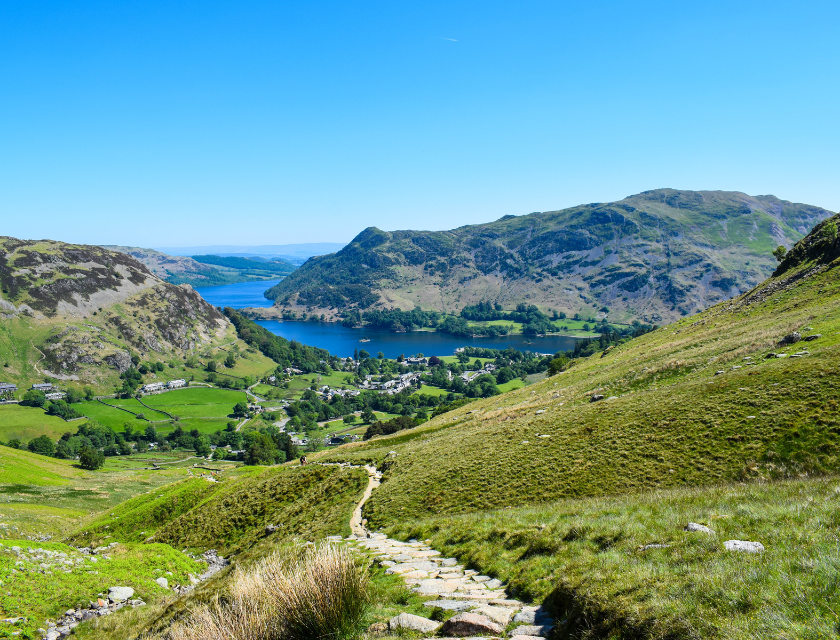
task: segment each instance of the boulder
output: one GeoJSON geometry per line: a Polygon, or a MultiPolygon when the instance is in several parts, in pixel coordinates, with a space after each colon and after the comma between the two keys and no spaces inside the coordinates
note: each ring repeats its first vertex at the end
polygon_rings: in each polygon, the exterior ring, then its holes
{"type": "Polygon", "coordinates": [[[445,623],[441,629],[441,634],[445,636],[454,637],[466,637],[479,635],[492,636],[496,636],[501,635],[504,631],[504,627],[494,622],[486,616],[465,612],[452,617],[445,623]]]}
{"type": "Polygon", "coordinates": [[[115,602],[120,601],[124,601],[130,599],[134,594],[134,589],[130,587],[123,587],[117,586],[109,588],[108,595],[111,600],[115,602]]]}
{"type": "Polygon", "coordinates": [[[160,577],[154,580],[160,586],[165,589],[168,589],[168,581],[165,577],[160,577]]]}
{"type": "Polygon", "coordinates": [[[814,334],[812,335],[807,336],[803,339],[806,341],[813,341],[818,339],[822,337],[822,335],[820,334],[814,334]]]}
{"type": "Polygon", "coordinates": [[[604,399],[604,396],[599,394],[595,394],[591,396],[590,401],[591,402],[596,402],[604,399]]]}
{"type": "Polygon", "coordinates": [[[715,534],[715,531],[706,526],[693,522],[689,522],[684,528],[685,531],[692,532],[700,532],[712,535],[715,534]]]}
{"type": "Polygon", "coordinates": [[[440,627],[441,623],[425,618],[411,614],[406,613],[402,613],[388,621],[390,631],[395,632],[401,630],[416,631],[424,633],[432,633],[440,627]]]}
{"type": "Polygon", "coordinates": [[[375,637],[379,637],[388,635],[389,629],[387,623],[373,623],[368,629],[368,635],[375,637]]]}
{"type": "Polygon", "coordinates": [[[800,341],[802,338],[801,334],[795,331],[783,337],[780,343],[783,344],[793,344],[800,341]]]}
{"type": "Polygon", "coordinates": [[[732,540],[724,541],[724,546],[727,550],[732,551],[751,553],[762,553],[765,549],[761,543],[752,541],[732,540]]]}

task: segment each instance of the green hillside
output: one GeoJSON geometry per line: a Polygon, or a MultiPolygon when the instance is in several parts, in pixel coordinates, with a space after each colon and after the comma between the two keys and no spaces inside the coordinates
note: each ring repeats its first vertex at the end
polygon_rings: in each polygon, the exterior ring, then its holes
{"type": "Polygon", "coordinates": [[[657,190],[639,194],[614,203],[594,203],[557,211],[504,217],[494,222],[438,232],[365,230],[339,253],[313,258],[266,294],[276,300],[276,313],[286,309],[337,318],[342,310],[380,307],[410,310],[414,307],[452,313],[485,299],[511,309],[519,302],[573,314],[595,315],[606,307],[612,320],[638,319],[658,323],[674,320],[746,291],[770,276],[774,263],[770,252],[779,244],[789,247],[832,212],[813,206],[787,202],[771,196],[751,196],[736,192],[657,190]]]}
{"type": "Polygon", "coordinates": [[[348,524],[353,504],[367,484],[367,474],[359,470],[330,467],[280,467],[267,470],[251,468],[218,484],[212,484],[203,479],[192,479],[138,496],[101,516],[71,538],[77,544],[96,545],[108,537],[122,541],[150,541],[166,543],[178,548],[215,548],[224,553],[246,551],[266,537],[266,526],[272,524],[278,528],[274,540],[298,536],[313,539],[329,535],[350,533],[348,524]]]}
{"type": "Polygon", "coordinates": [[[150,362],[170,363],[198,355],[200,351],[236,340],[235,330],[222,314],[188,286],[176,286],[162,281],[131,256],[96,246],[71,244],[48,240],[30,241],[0,236],[0,311],[4,319],[0,326],[0,382],[15,382],[21,389],[45,380],[112,391],[120,375],[133,366],[132,356],[150,362]]]}
{"type": "Polygon", "coordinates": [[[373,460],[387,467],[386,481],[366,506],[366,516],[377,525],[391,524],[401,518],[460,513],[574,497],[609,494],[645,489],[706,485],[739,480],[793,477],[837,471],[840,394],[840,282],[837,259],[828,262],[836,249],[836,235],[806,255],[800,248],[813,245],[833,223],[825,223],[791,253],[802,259],[783,263],[777,275],[737,298],[575,364],[569,370],[535,384],[441,415],[413,431],[344,447],[326,456],[334,459],[373,460]],[[791,332],[800,332],[803,339],[793,344],[779,344],[791,332]]]}

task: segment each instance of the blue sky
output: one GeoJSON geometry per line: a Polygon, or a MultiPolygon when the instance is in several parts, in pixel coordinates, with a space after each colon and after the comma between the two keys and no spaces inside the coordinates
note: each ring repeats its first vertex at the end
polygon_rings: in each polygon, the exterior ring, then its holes
{"type": "Polygon", "coordinates": [[[2,235],[149,246],[347,241],[365,227],[443,229],[524,213],[622,197],[657,187],[738,190],[840,209],[840,48],[836,43],[839,2],[516,2],[238,1],[38,2],[7,0],[0,8],[0,214],[2,235]]]}

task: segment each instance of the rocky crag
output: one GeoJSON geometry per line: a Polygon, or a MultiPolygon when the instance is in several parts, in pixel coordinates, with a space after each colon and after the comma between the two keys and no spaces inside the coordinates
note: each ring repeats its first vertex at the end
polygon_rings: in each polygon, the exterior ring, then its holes
{"type": "Polygon", "coordinates": [[[231,338],[235,332],[222,313],[207,303],[189,285],[177,286],[162,281],[144,265],[128,255],[94,246],[68,244],[54,241],[31,241],[2,237],[0,241],[0,313],[3,321],[0,336],[0,353],[5,381],[27,384],[45,379],[70,380],[100,386],[110,382],[130,367],[132,354],[147,360],[160,361],[186,357],[197,350],[231,338]]]}

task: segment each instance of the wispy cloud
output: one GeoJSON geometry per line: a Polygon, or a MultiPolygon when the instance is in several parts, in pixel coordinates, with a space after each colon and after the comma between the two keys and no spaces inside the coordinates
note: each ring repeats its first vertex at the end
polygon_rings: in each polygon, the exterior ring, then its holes
{"type": "Polygon", "coordinates": [[[459,42],[457,41],[459,40],[450,38],[442,37],[438,38],[440,39],[455,42],[459,42]]]}

